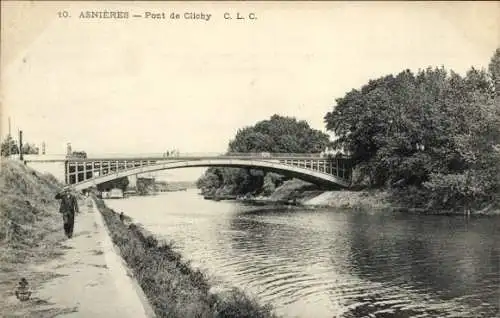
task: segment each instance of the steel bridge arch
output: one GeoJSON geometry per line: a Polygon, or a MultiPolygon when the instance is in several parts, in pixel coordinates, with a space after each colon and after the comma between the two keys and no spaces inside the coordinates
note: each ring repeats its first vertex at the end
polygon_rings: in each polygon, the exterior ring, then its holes
{"type": "Polygon", "coordinates": [[[175,169],[194,167],[223,167],[246,168],[257,169],[274,172],[289,176],[295,177],[312,183],[334,187],[348,187],[350,182],[334,175],[323,172],[282,163],[277,160],[259,160],[237,159],[215,159],[203,159],[172,161],[170,160],[144,166],[122,170],[95,177],[76,183],[70,185],[76,190],[82,190],[112,180],[123,177],[157,171],[175,169]]]}

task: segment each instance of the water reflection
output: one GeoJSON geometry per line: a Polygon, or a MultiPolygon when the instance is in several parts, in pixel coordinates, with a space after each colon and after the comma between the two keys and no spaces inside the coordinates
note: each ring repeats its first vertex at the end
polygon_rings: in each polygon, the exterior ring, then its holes
{"type": "Polygon", "coordinates": [[[497,243],[500,239],[498,219],[471,219],[468,223],[462,218],[397,215],[371,215],[334,210],[314,211],[251,207],[228,202],[213,202],[204,200],[191,193],[171,193],[164,197],[146,198],[110,202],[160,235],[176,241],[183,255],[228,284],[237,286],[256,294],[263,303],[271,302],[285,317],[493,317],[498,314],[500,248],[497,243]]]}
{"type": "MultiPolygon", "coordinates": [[[[397,316],[406,315],[412,316],[416,313],[444,316],[455,314],[461,317],[492,317],[498,313],[499,285],[499,248],[491,237],[498,225],[486,219],[474,219],[467,223],[463,218],[439,217],[412,217],[401,215],[390,219],[386,216],[372,216],[368,221],[364,215],[352,215],[349,225],[350,258],[352,274],[379,283],[384,287],[403,289],[399,293],[413,295],[414,301],[404,306],[395,306],[391,313],[397,316]]],[[[357,308],[353,311],[354,316],[377,309],[388,309],[386,305],[375,309],[357,308]]],[[[380,302],[374,298],[370,303],[376,306],[380,302]]],[[[378,296],[383,301],[385,294],[379,292],[378,296]]]]}

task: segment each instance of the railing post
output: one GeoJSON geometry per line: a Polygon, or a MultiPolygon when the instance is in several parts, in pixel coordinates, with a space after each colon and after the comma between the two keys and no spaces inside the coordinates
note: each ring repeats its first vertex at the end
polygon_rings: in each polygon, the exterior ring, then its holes
{"type": "Polygon", "coordinates": [[[75,162],[75,183],[78,183],[79,181],[79,177],[78,179],[79,173],[79,167],[78,162],[75,162]]]}
{"type": "Polygon", "coordinates": [[[99,163],[99,175],[102,176],[103,174],[103,163],[101,160],[99,163]]]}
{"type": "Polygon", "coordinates": [[[85,160],[83,163],[84,167],[83,172],[84,173],[83,180],[84,182],[87,178],[87,163],[85,160]]]}
{"type": "Polygon", "coordinates": [[[69,185],[69,162],[67,159],[65,162],[65,181],[66,185],[69,185]]]}

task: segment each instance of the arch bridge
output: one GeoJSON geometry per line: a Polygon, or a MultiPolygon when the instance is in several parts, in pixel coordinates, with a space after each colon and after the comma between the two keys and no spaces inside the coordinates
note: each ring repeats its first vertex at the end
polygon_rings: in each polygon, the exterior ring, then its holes
{"type": "Polygon", "coordinates": [[[160,156],[129,158],[72,158],[65,161],[65,183],[72,186],[79,191],[111,180],[123,177],[157,171],[193,167],[231,167],[256,169],[273,172],[288,176],[294,177],[323,186],[334,187],[346,187],[350,186],[351,172],[350,160],[346,158],[325,157],[319,154],[272,154],[268,153],[252,154],[247,153],[243,154],[228,154],[216,156],[193,156],[181,155],[172,157],[160,156]]]}

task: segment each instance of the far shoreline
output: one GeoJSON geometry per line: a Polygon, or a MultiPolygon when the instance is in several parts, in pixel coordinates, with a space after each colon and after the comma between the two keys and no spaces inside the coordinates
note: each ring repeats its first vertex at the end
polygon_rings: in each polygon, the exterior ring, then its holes
{"type": "MultiPolygon", "coordinates": [[[[198,193],[208,200],[219,201],[231,201],[251,204],[257,206],[290,206],[298,208],[317,210],[334,208],[359,212],[392,213],[400,213],[424,215],[459,216],[467,215],[462,209],[450,210],[435,210],[423,208],[400,205],[396,205],[390,200],[388,191],[376,190],[351,190],[347,189],[330,191],[326,190],[302,190],[303,184],[300,180],[290,180],[277,189],[270,196],[264,196],[250,197],[222,194],[207,195],[202,193],[198,193]]],[[[467,216],[500,216],[500,209],[496,208],[492,204],[481,210],[474,210],[467,216]]]]}

